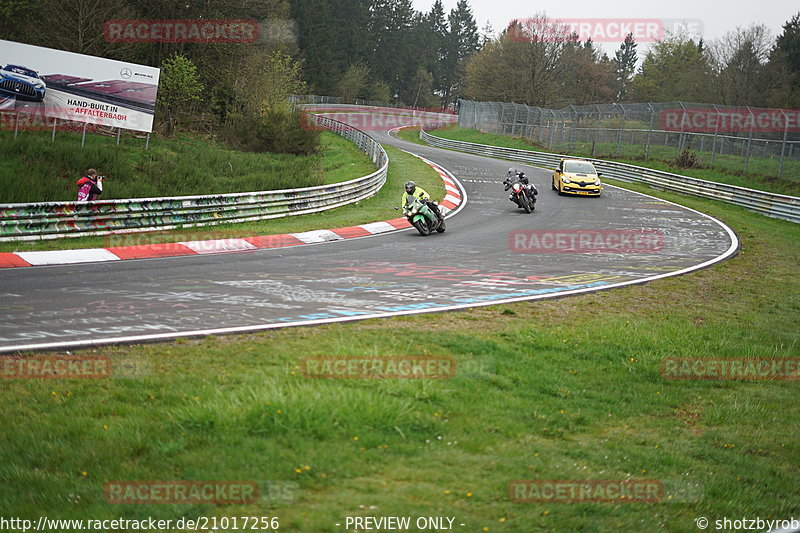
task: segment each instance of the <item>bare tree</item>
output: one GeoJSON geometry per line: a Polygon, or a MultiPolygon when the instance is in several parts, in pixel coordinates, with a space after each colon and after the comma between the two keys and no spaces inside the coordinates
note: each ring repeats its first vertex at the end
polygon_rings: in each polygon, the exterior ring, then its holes
{"type": "Polygon", "coordinates": [[[746,28],[740,27],[733,31],[727,33],[721,38],[714,41],[709,47],[709,51],[712,67],[717,81],[714,85],[717,95],[716,100],[722,104],[735,105],[766,105],[767,94],[775,81],[764,76],[771,51],[773,47],[774,38],[766,26],[754,24],[746,28]]]}
{"type": "Polygon", "coordinates": [[[43,0],[37,12],[37,23],[29,28],[29,37],[31,41],[53,48],[84,54],[121,59],[127,57],[136,45],[109,42],[104,32],[105,23],[109,20],[135,18],[135,13],[125,0],[43,0]]]}
{"type": "Polygon", "coordinates": [[[545,107],[559,103],[563,100],[560,87],[568,67],[562,60],[567,49],[573,49],[577,44],[577,35],[571,33],[567,26],[551,20],[542,14],[528,19],[512,21],[504,33],[496,40],[488,42],[481,51],[471,57],[466,68],[466,92],[469,97],[477,99],[516,102],[545,107]]]}

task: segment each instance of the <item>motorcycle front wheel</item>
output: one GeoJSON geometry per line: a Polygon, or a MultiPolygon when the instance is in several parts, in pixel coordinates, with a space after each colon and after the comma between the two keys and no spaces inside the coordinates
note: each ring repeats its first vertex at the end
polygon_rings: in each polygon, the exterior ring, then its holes
{"type": "Polygon", "coordinates": [[[430,233],[430,228],[427,222],[423,220],[418,220],[411,222],[414,226],[422,236],[428,236],[430,233]]]}

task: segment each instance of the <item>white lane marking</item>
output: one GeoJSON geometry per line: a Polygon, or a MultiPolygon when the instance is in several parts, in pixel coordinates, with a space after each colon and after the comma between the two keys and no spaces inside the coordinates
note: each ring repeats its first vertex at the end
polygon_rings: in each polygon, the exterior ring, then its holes
{"type": "Polygon", "coordinates": [[[199,254],[210,254],[228,252],[255,250],[259,248],[244,240],[239,238],[230,238],[228,239],[205,240],[197,241],[182,241],[178,243],[183,245],[199,254]]]}
{"type": "Polygon", "coordinates": [[[328,229],[316,230],[298,233],[290,233],[289,235],[293,236],[302,241],[308,244],[339,240],[344,238],[328,229]]]}
{"type": "Polygon", "coordinates": [[[100,248],[98,249],[86,249],[45,251],[17,252],[16,254],[33,266],[46,265],[59,265],[76,263],[117,261],[121,259],[110,251],[100,248]]]}
{"type": "Polygon", "coordinates": [[[396,230],[397,228],[388,223],[384,221],[369,223],[358,226],[373,234],[376,234],[396,230]]]}

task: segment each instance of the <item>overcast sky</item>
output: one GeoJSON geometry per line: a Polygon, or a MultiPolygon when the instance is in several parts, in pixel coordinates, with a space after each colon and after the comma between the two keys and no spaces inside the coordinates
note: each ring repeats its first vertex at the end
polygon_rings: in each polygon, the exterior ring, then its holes
{"type": "MultiPolygon", "coordinates": [[[[783,24],[800,10],[800,2],[785,0],[730,0],[726,2],[702,0],[667,0],[656,3],[639,0],[539,0],[535,2],[522,2],[514,0],[468,0],[480,31],[488,19],[497,35],[513,19],[533,17],[537,12],[545,12],[548,18],[571,19],[630,19],[665,20],[667,25],[684,22],[687,27],[700,29],[705,40],[710,41],[720,37],[739,26],[747,26],[754,22],[765,24],[775,36],[781,33],[783,24]]],[[[428,12],[434,0],[413,0],[416,10],[428,12]]],[[[604,48],[611,56],[621,41],[604,43],[604,48]]],[[[446,13],[456,6],[457,0],[443,0],[446,13]]],[[[638,48],[640,55],[647,48],[644,42],[638,48]]],[[[613,33],[614,25],[606,26],[613,33]]]]}

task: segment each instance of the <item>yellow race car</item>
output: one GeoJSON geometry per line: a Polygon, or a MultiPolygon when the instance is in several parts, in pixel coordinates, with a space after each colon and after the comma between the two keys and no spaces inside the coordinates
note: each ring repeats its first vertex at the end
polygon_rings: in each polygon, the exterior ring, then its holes
{"type": "Polygon", "coordinates": [[[599,196],[602,192],[602,184],[599,178],[601,173],[597,172],[592,163],[584,160],[576,159],[561,159],[559,165],[554,171],[552,181],[552,188],[560,194],[572,194],[592,196],[599,196]]]}

